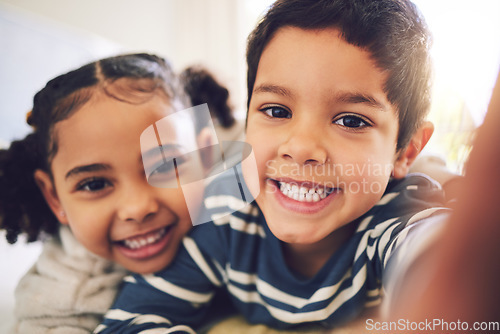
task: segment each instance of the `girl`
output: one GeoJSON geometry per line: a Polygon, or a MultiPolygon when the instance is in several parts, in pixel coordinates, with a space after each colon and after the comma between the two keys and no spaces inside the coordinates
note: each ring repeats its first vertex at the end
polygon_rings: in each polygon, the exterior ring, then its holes
{"type": "MultiPolygon", "coordinates": [[[[34,130],[25,139],[13,142],[9,149],[0,151],[0,228],[5,229],[8,242],[15,243],[20,234],[26,234],[28,242],[44,239],[44,249],[38,261],[20,282],[16,290],[16,324],[13,332],[87,333],[94,329],[112,302],[120,282],[127,270],[140,273],[150,273],[163,268],[171,262],[182,238],[192,225],[181,187],[158,188],[148,184],[148,177],[154,176],[155,180],[174,178],[176,174],[161,165],[146,176],[144,170],[152,170],[147,164],[158,166],[162,156],[149,155],[145,160],[141,152],[158,150],[158,141],[149,143],[140,136],[144,130],[161,119],[167,135],[162,137],[160,148],[165,160],[165,154],[174,157],[187,150],[184,146],[190,133],[198,145],[209,146],[212,138],[204,123],[197,122],[192,113],[188,123],[180,117],[171,118],[167,116],[189,105],[170,66],[164,59],[149,54],[130,54],[99,60],[53,79],[34,98],[33,110],[27,114],[27,122],[34,130]]],[[[176,167],[187,175],[200,164],[178,159],[176,167]]]]}

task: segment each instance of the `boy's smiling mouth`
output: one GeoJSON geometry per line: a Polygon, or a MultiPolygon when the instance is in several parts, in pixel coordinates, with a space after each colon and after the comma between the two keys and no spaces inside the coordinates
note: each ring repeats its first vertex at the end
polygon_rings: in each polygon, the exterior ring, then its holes
{"type": "Polygon", "coordinates": [[[292,183],[282,182],[278,182],[279,188],[282,193],[286,196],[300,202],[317,202],[326,197],[334,191],[323,187],[307,187],[303,185],[300,186],[296,184],[292,183]]]}
{"type": "Polygon", "coordinates": [[[282,194],[288,198],[292,199],[299,202],[312,203],[320,202],[336,191],[338,191],[338,189],[315,183],[308,181],[300,181],[302,182],[286,179],[281,180],[272,179],[268,179],[269,182],[273,183],[280,192],[282,194]]]}

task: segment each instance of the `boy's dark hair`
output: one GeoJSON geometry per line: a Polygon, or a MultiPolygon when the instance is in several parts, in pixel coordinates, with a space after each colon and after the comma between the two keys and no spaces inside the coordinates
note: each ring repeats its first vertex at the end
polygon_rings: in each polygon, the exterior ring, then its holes
{"type": "Polygon", "coordinates": [[[192,105],[195,106],[200,104],[207,103],[209,108],[210,113],[219,123],[224,128],[230,128],[235,122],[235,120],[232,109],[229,104],[229,91],[217,81],[212,73],[202,66],[190,66],[181,72],[180,78],[186,92],[190,98],[192,105]]]}
{"type": "MultiPolygon", "coordinates": [[[[384,89],[390,102],[396,107],[399,121],[399,130],[397,142],[397,151],[406,148],[412,136],[423,120],[430,107],[430,87],[431,65],[429,53],[430,36],[423,18],[414,4],[406,0],[278,0],[270,8],[253,32],[249,36],[247,48],[247,82],[248,96],[247,107],[249,106],[260,59],[263,51],[276,32],[282,27],[291,26],[309,30],[337,28],[346,42],[370,52],[372,58],[380,69],[388,74],[384,89]]],[[[299,44],[296,52],[300,52],[299,44]]]]}
{"type": "Polygon", "coordinates": [[[33,132],[21,140],[14,141],[8,150],[0,150],[0,229],[6,230],[6,238],[9,243],[16,243],[19,234],[26,233],[28,242],[37,240],[42,233],[54,234],[58,231],[59,223],[49,208],[34,179],[34,172],[38,169],[44,170],[51,176],[51,162],[57,151],[57,133],[53,132],[56,123],[68,118],[87,102],[98,91],[118,100],[134,104],[139,104],[145,102],[158,92],[164,95],[175,109],[189,104],[176,76],[168,63],[162,58],[147,54],[127,54],[104,59],[94,62],[55,78],[47,83],[45,87],[35,95],[32,110],[27,117],[27,123],[32,126],[33,132]]]}

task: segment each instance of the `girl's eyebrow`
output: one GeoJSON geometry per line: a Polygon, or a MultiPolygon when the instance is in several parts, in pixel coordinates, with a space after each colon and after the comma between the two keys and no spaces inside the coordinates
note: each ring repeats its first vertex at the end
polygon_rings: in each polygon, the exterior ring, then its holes
{"type": "Polygon", "coordinates": [[[160,155],[164,157],[165,157],[164,152],[169,152],[172,156],[172,153],[177,153],[177,155],[179,155],[183,148],[180,144],[174,144],[170,143],[172,144],[159,145],[152,148],[144,152],[142,152],[142,158],[145,159],[154,158],[160,155]]]}
{"type": "Polygon", "coordinates": [[[113,168],[110,165],[106,164],[96,163],[97,164],[93,164],[78,166],[73,168],[69,171],[66,174],[65,179],[66,179],[77,176],[78,174],[85,173],[100,171],[109,170],[113,168]]]}

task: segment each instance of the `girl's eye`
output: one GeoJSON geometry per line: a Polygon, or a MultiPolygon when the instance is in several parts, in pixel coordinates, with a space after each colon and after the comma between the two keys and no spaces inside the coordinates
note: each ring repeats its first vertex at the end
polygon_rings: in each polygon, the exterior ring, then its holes
{"type": "Polygon", "coordinates": [[[268,116],[274,118],[291,118],[292,116],[291,112],[286,109],[282,107],[276,106],[269,106],[271,107],[266,107],[260,110],[268,116]]]}
{"type": "Polygon", "coordinates": [[[184,172],[182,168],[184,166],[190,167],[186,162],[190,161],[189,156],[177,156],[176,158],[172,158],[164,162],[159,166],[151,172],[147,178],[148,183],[154,187],[165,188],[177,188],[179,180],[177,174],[180,174],[184,172]],[[177,170],[182,169],[179,171],[177,170]]]}
{"type": "Polygon", "coordinates": [[[78,184],[77,189],[78,191],[97,192],[102,190],[107,187],[111,185],[106,179],[98,178],[92,178],[94,179],[85,180],[78,184]]]}
{"type": "Polygon", "coordinates": [[[153,171],[150,175],[150,177],[155,175],[162,174],[167,174],[175,171],[173,160],[169,160],[161,165],[153,171]]]}
{"type": "Polygon", "coordinates": [[[149,174],[149,177],[153,177],[156,175],[166,175],[171,174],[175,175],[175,169],[179,167],[186,162],[186,158],[182,156],[176,156],[178,157],[167,160],[149,174]]]}
{"type": "Polygon", "coordinates": [[[347,128],[356,129],[360,129],[366,127],[371,126],[368,122],[361,118],[357,116],[353,115],[348,115],[341,117],[332,123],[337,124],[347,128]]]}

